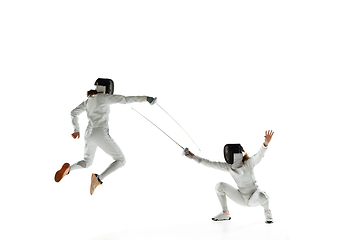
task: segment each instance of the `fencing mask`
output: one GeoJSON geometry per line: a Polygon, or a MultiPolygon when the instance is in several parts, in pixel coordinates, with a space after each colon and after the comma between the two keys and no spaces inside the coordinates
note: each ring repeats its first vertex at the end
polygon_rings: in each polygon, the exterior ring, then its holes
{"type": "Polygon", "coordinates": [[[243,165],[242,158],[243,160],[243,155],[242,153],[243,149],[241,145],[239,144],[226,144],[224,147],[224,157],[227,163],[232,165],[233,170],[234,169],[239,168],[243,165]]]}
{"type": "Polygon", "coordinates": [[[109,94],[113,94],[114,90],[114,84],[113,80],[105,78],[98,78],[95,83],[96,84],[93,84],[97,86],[96,90],[99,92],[103,92],[109,94]]]}

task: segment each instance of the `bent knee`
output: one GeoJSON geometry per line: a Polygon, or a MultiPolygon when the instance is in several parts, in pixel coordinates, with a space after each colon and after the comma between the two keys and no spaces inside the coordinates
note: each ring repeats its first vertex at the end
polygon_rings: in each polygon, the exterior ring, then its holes
{"type": "Polygon", "coordinates": [[[124,160],[118,160],[116,161],[119,166],[119,167],[123,167],[126,163],[126,161],[124,160]]]}
{"type": "Polygon", "coordinates": [[[259,196],[259,201],[260,205],[263,205],[269,202],[269,197],[265,192],[261,192],[259,196]]]}
{"type": "Polygon", "coordinates": [[[123,157],[114,158],[114,159],[117,165],[118,163],[119,167],[123,167],[126,163],[125,157],[121,156],[123,157]]]}
{"type": "Polygon", "coordinates": [[[256,191],[251,197],[249,200],[248,204],[250,207],[254,207],[266,204],[267,202],[268,204],[269,199],[268,195],[264,192],[256,191]]]}
{"type": "Polygon", "coordinates": [[[87,168],[91,166],[92,165],[92,161],[83,160],[77,163],[77,165],[81,166],[83,168],[87,168]]]}
{"type": "Polygon", "coordinates": [[[113,156],[114,163],[113,161],[112,165],[117,167],[118,168],[123,167],[126,163],[125,157],[122,155],[118,155],[120,156],[113,156]]]}
{"type": "Polygon", "coordinates": [[[227,184],[223,182],[219,182],[215,187],[216,192],[221,195],[226,195],[224,190],[226,185],[227,184]]]}

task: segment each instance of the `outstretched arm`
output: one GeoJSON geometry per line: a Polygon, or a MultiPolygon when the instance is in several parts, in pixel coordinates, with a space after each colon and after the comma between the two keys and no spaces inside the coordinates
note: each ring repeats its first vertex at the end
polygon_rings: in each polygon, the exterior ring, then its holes
{"type": "Polygon", "coordinates": [[[185,156],[192,159],[197,162],[200,163],[205,166],[220,170],[228,172],[230,169],[230,165],[224,162],[213,162],[203,158],[199,157],[195,155],[192,152],[191,153],[187,147],[184,151],[185,156]]]}
{"type": "Polygon", "coordinates": [[[146,96],[132,96],[114,95],[106,95],[106,101],[110,104],[120,103],[121,104],[125,104],[137,102],[143,102],[147,101],[148,102],[152,105],[156,102],[157,99],[152,97],[146,96]]]}

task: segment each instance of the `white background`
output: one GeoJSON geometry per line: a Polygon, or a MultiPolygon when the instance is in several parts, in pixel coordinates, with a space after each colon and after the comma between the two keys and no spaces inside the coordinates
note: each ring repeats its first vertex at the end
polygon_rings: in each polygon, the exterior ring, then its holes
{"type": "Polygon", "coordinates": [[[186,1],[154,1],[14,1],[0,2],[1,39],[1,134],[3,142],[1,149],[1,217],[4,221],[0,231],[8,240],[34,237],[40,239],[195,239],[200,237],[212,239],[316,239],[328,237],[350,239],[360,239],[356,229],[359,215],[358,171],[359,165],[359,65],[360,61],[359,6],[358,1],[186,1]],[[59,183],[54,183],[53,176],[64,162],[75,163],[83,158],[83,136],[87,123],[86,114],[80,116],[81,140],[73,140],[70,111],[82,102],[98,77],[112,78],[115,82],[115,94],[158,96],[158,103],[179,122],[199,146],[201,152],[177,125],[157,106],[151,106],[147,103],[111,106],[110,133],[128,158],[126,166],[107,178],[91,197],[89,191],[91,172],[101,173],[113,160],[99,149],[91,168],[74,172],[59,183]],[[235,183],[229,174],[201,166],[181,155],[182,149],[130,108],[139,110],[181,144],[200,156],[215,161],[223,161],[222,148],[227,143],[241,143],[249,154],[255,154],[262,143],[265,130],[272,129],[275,133],[264,160],[254,169],[259,186],[269,194],[275,225],[265,226],[262,208],[244,208],[228,201],[233,220],[227,223],[214,223],[209,219],[221,210],[214,189],[217,182],[235,183]]]}

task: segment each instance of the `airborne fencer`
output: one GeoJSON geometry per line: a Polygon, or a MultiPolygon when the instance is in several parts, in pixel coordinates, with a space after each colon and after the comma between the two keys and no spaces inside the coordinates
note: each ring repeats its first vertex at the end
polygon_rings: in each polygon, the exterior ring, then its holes
{"type": "Polygon", "coordinates": [[[126,104],[138,102],[147,102],[153,105],[157,99],[149,96],[125,96],[113,94],[114,90],[114,83],[111,79],[103,78],[98,78],[95,83],[96,89],[87,92],[87,99],[71,111],[72,122],[74,130],[75,131],[71,134],[74,139],[80,138],[80,127],[78,121],[78,115],[86,111],[88,120],[88,125],[85,134],[85,138],[84,159],[72,165],[68,163],[63,164],[62,168],[55,173],[55,181],[58,182],[65,176],[74,170],[87,168],[92,165],[97,147],[99,147],[105,152],[112,157],[114,161],[103,171],[100,175],[93,173],[91,177],[90,194],[92,195],[96,187],[102,184],[104,179],[113,172],[125,165],[125,157],[117,143],[113,140],[109,134],[109,121],[110,105],[118,103],[121,104],[126,104]]]}
{"type": "Polygon", "coordinates": [[[229,220],[231,219],[229,210],[227,204],[227,200],[226,196],[238,204],[245,207],[253,207],[262,206],[264,209],[265,219],[265,223],[269,224],[273,223],[272,213],[269,207],[269,196],[257,186],[253,170],[254,167],[262,160],[274,133],[271,129],[265,132],[265,140],[257,153],[251,157],[246,153],[240,144],[226,144],[224,147],[224,157],[227,162],[213,162],[195,155],[187,148],[183,151],[186,156],[205,166],[224,171],[229,172],[237,184],[237,189],[226,183],[221,182],[216,185],[216,192],[222,208],[222,212],[212,218],[212,220],[217,221],[229,220]]]}

